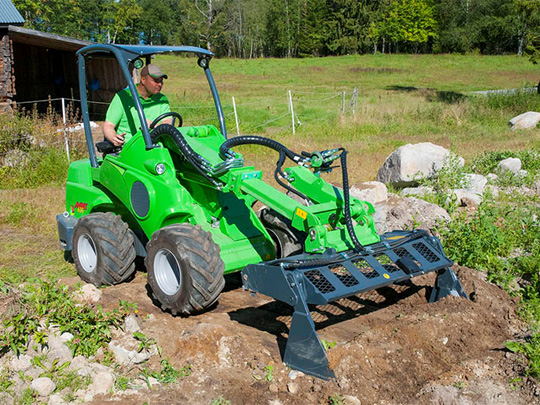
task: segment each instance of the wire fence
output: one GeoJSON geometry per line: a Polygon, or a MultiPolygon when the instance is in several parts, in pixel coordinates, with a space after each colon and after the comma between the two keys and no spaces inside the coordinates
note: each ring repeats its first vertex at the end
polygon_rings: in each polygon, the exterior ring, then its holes
{"type": "MultiPolygon", "coordinates": [[[[331,120],[341,115],[355,114],[357,109],[358,91],[356,87],[349,95],[346,91],[320,92],[289,90],[281,96],[244,101],[231,96],[231,103],[221,101],[226,126],[230,135],[233,131],[238,135],[256,132],[291,130],[294,134],[299,126],[305,127],[315,123],[331,120]]],[[[14,145],[44,143],[51,146],[64,147],[68,160],[70,160],[70,149],[83,147],[86,143],[83,126],[81,122],[81,107],[79,98],[51,98],[47,99],[17,102],[14,107],[19,112],[36,117],[44,115],[49,124],[44,126],[34,125],[35,134],[13,132],[9,134],[10,128],[0,128],[4,135],[0,136],[0,155],[14,145]]],[[[213,100],[202,102],[171,103],[171,110],[183,115],[184,126],[213,125],[219,128],[219,123],[213,100]]],[[[107,103],[99,101],[88,101],[90,117],[95,140],[102,135],[101,128],[95,121],[104,121],[107,103]]]]}

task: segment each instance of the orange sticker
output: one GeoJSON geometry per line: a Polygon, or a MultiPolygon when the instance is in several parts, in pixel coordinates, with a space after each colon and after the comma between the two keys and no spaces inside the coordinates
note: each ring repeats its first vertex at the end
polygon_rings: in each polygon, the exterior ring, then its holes
{"type": "Polygon", "coordinates": [[[297,208],[296,212],[296,216],[297,215],[303,219],[307,219],[307,212],[301,209],[302,208],[297,208]]]}

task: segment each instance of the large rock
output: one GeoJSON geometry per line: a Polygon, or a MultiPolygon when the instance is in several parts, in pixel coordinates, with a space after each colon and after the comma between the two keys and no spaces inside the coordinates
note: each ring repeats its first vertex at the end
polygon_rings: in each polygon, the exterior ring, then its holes
{"type": "Polygon", "coordinates": [[[483,193],[488,182],[488,180],[485,176],[478,174],[464,174],[464,178],[463,185],[467,190],[475,192],[479,194],[483,193]]]}
{"type": "Polygon", "coordinates": [[[500,173],[501,172],[508,172],[506,171],[512,172],[512,173],[517,175],[520,171],[522,166],[522,161],[518,158],[508,158],[499,162],[498,166],[497,167],[500,173]]]}
{"type": "MultiPolygon", "coordinates": [[[[412,185],[421,179],[436,177],[438,172],[444,165],[448,163],[453,153],[443,147],[428,142],[415,144],[408,144],[401,147],[388,156],[378,173],[377,180],[387,184],[392,184],[400,187],[405,186],[412,185]]],[[[464,165],[464,160],[460,157],[456,157],[460,167],[464,165]]]]}
{"type": "Polygon", "coordinates": [[[388,197],[388,190],[385,184],[377,181],[372,181],[368,182],[364,182],[358,186],[354,186],[350,188],[350,195],[360,200],[366,201],[373,204],[386,200],[388,197]]]}
{"type": "Polygon", "coordinates": [[[523,129],[529,129],[536,128],[540,120],[540,112],[535,112],[530,111],[519,115],[513,118],[509,122],[512,130],[523,129]]]}
{"type": "Polygon", "coordinates": [[[375,225],[378,233],[382,233],[394,230],[404,230],[418,228],[432,230],[441,222],[451,221],[451,219],[447,211],[437,205],[412,197],[401,198],[394,194],[390,194],[388,200],[375,204],[376,212],[374,216],[375,225]]]}

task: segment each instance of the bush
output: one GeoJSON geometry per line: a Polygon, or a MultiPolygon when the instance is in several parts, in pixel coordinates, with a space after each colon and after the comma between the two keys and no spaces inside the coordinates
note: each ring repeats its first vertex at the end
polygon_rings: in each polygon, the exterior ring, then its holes
{"type": "Polygon", "coordinates": [[[12,167],[4,166],[0,168],[0,189],[27,188],[34,188],[48,184],[63,184],[66,178],[68,166],[67,158],[64,151],[54,148],[33,148],[26,154],[27,158],[19,164],[12,167]]]}

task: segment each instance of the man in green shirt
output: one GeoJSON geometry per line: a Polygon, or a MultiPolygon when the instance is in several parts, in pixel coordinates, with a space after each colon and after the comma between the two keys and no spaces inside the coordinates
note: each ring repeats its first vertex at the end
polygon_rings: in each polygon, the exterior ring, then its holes
{"type": "MultiPolygon", "coordinates": [[[[103,131],[106,139],[113,143],[115,146],[120,147],[139,131],[141,124],[130,90],[126,88],[115,95],[107,111],[105,121],[103,124],[103,131]]],[[[148,125],[156,118],[163,113],[170,111],[170,107],[167,97],[160,92],[163,86],[163,80],[168,78],[157,65],[149,64],[144,67],[141,71],[140,83],[136,85],[137,90],[148,125]]],[[[161,123],[171,123],[172,119],[164,119],[161,123]]]]}

